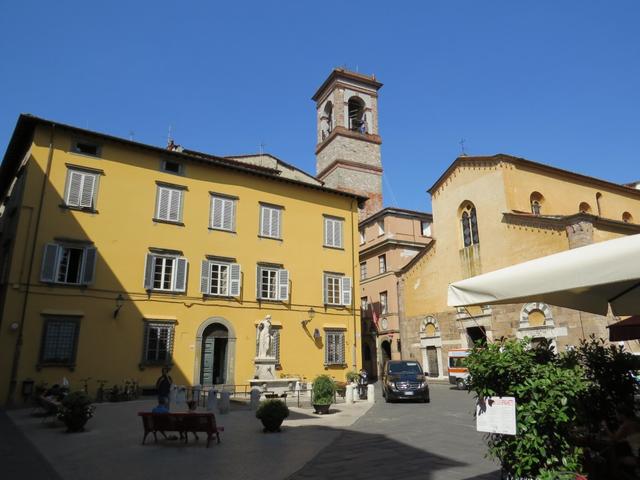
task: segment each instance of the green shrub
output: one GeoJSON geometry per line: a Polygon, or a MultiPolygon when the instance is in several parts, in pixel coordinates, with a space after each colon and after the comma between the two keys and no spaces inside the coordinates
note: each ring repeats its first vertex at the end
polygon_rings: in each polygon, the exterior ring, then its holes
{"type": "Polygon", "coordinates": [[[313,399],[313,404],[318,405],[329,405],[333,403],[336,390],[336,386],[332,378],[327,375],[320,375],[314,380],[312,389],[313,399]]]}
{"type": "Polygon", "coordinates": [[[94,415],[95,407],[91,405],[91,399],[84,391],[77,391],[69,394],[61,401],[62,405],[57,415],[59,419],[65,423],[69,431],[75,432],[83,430],[85,423],[94,415]]]}
{"type": "Polygon", "coordinates": [[[346,374],[346,380],[348,383],[357,382],[359,379],[360,374],[354,371],[348,371],[346,374]]]}
{"type": "Polygon", "coordinates": [[[289,409],[283,401],[278,399],[269,399],[261,402],[256,412],[256,418],[268,421],[277,419],[281,421],[289,416],[289,409]]]}

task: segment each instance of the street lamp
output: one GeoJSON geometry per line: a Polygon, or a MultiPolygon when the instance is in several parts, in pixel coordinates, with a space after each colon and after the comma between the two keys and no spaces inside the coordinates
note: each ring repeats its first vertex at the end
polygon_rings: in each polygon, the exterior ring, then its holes
{"type": "Polygon", "coordinates": [[[117,317],[119,312],[122,307],[124,302],[124,298],[122,294],[118,294],[117,298],[115,299],[116,305],[116,307],[113,313],[113,318],[117,317]]]}
{"type": "Polygon", "coordinates": [[[307,324],[312,321],[312,320],[315,316],[315,311],[312,306],[307,312],[308,318],[301,321],[302,326],[305,327],[306,327],[307,324]]]}

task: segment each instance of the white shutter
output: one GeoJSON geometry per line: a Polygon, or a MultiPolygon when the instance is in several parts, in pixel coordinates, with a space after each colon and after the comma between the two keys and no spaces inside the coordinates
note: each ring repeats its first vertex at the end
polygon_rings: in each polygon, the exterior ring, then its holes
{"type": "Polygon", "coordinates": [[[95,247],[87,247],[84,251],[84,262],[82,278],[82,284],[87,285],[92,284],[94,280],[96,260],[97,258],[97,251],[95,247]]]}
{"type": "Polygon", "coordinates": [[[325,238],[324,242],[325,246],[332,246],[333,239],[334,235],[333,221],[330,219],[326,218],[324,219],[325,231],[325,238]]]}
{"type": "Polygon", "coordinates": [[[283,269],[279,269],[277,276],[278,300],[283,301],[287,301],[289,297],[289,274],[288,270],[283,269]]]}
{"type": "Polygon", "coordinates": [[[223,204],[222,199],[216,197],[212,197],[211,210],[211,228],[222,228],[222,208],[223,204]]]}
{"type": "Polygon", "coordinates": [[[93,208],[94,199],[94,195],[96,180],[96,175],[87,173],[82,173],[82,184],[80,200],[80,206],[87,208],[93,208]]]}
{"type": "Polygon", "coordinates": [[[233,230],[233,201],[226,199],[222,199],[220,200],[222,207],[222,217],[221,228],[228,230],[233,230]]]}
{"type": "Polygon", "coordinates": [[[56,279],[57,268],[58,244],[46,244],[44,249],[41,273],[41,282],[54,282],[56,279]]]}
{"type": "Polygon", "coordinates": [[[174,280],[175,278],[174,290],[180,292],[184,292],[186,289],[187,273],[188,263],[186,258],[181,257],[174,260],[175,272],[174,280]]]}
{"type": "Polygon", "coordinates": [[[265,236],[269,236],[269,227],[270,219],[269,210],[266,206],[261,206],[261,216],[260,235],[265,236]]]}
{"type": "Polygon", "coordinates": [[[201,284],[200,289],[201,293],[208,294],[210,293],[211,289],[210,290],[211,284],[211,268],[209,260],[204,259],[201,264],[201,284]]]}
{"type": "Polygon", "coordinates": [[[82,173],[76,171],[70,170],[68,180],[68,187],[66,203],[69,206],[80,206],[80,202],[82,187],[83,179],[82,173]]]}
{"type": "Polygon", "coordinates": [[[181,203],[183,191],[174,189],[170,190],[170,194],[169,213],[168,220],[175,221],[181,221],[181,203]]]}
{"type": "Polygon", "coordinates": [[[230,296],[236,297],[240,296],[241,288],[241,269],[240,264],[233,263],[229,265],[229,286],[228,291],[230,296]]]}
{"type": "Polygon", "coordinates": [[[144,286],[145,290],[153,290],[154,267],[155,261],[155,256],[148,253],[146,254],[145,263],[144,286]]]}
{"type": "Polygon", "coordinates": [[[352,302],[352,279],[349,277],[341,277],[341,295],[342,305],[350,306],[352,302]]]}
{"type": "Polygon", "coordinates": [[[339,220],[334,220],[336,221],[333,221],[334,226],[333,239],[333,246],[335,247],[342,248],[343,244],[342,245],[343,227],[343,222],[339,220]]]}
{"type": "Polygon", "coordinates": [[[171,192],[169,189],[162,187],[158,187],[157,205],[156,214],[156,218],[163,220],[169,220],[169,205],[171,192]]]}
{"type": "Polygon", "coordinates": [[[281,226],[281,209],[271,209],[271,236],[275,238],[280,238],[281,236],[280,232],[281,226]]]}

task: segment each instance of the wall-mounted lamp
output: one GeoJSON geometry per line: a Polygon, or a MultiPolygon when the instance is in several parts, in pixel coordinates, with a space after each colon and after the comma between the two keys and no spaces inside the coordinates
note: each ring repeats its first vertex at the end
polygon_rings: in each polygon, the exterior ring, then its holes
{"type": "Polygon", "coordinates": [[[307,313],[308,315],[308,319],[305,319],[301,321],[302,326],[305,327],[310,322],[311,322],[315,315],[315,311],[312,306],[308,311],[307,313]]]}
{"type": "Polygon", "coordinates": [[[320,339],[321,337],[321,335],[319,329],[316,328],[314,331],[313,336],[316,341],[320,339]]]}
{"type": "Polygon", "coordinates": [[[12,322],[9,326],[9,327],[11,331],[17,331],[19,328],[19,323],[17,322],[12,322]]]}
{"type": "Polygon", "coordinates": [[[124,297],[120,294],[119,293],[115,301],[116,303],[116,307],[113,313],[113,318],[117,317],[119,312],[122,307],[124,302],[124,297]]]}

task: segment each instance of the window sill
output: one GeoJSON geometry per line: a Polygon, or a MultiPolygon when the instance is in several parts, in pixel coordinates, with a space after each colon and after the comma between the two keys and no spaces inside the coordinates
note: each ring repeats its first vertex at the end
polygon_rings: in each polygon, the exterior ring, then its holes
{"type": "Polygon", "coordinates": [[[281,304],[286,304],[286,303],[288,300],[269,299],[263,298],[256,298],[257,302],[262,303],[281,304]]]}
{"type": "Polygon", "coordinates": [[[53,282],[41,281],[41,283],[42,283],[49,286],[64,287],[69,288],[79,288],[84,289],[88,287],[89,285],[87,284],[73,283],[53,282]]]}
{"type": "Polygon", "coordinates": [[[59,206],[61,209],[68,210],[79,211],[89,213],[96,214],[100,213],[95,209],[90,207],[82,207],[72,206],[64,204],[60,204],[59,206]]]}
{"type": "Polygon", "coordinates": [[[258,238],[272,240],[278,241],[282,242],[283,241],[282,237],[273,237],[261,235],[258,235],[258,238]]]}
{"type": "Polygon", "coordinates": [[[173,296],[186,295],[186,291],[182,292],[182,291],[159,290],[152,289],[148,289],[146,290],[149,295],[152,294],[167,295],[167,296],[171,295],[173,296]]]}
{"type": "Polygon", "coordinates": [[[236,297],[229,295],[220,295],[207,293],[203,293],[203,296],[205,300],[234,300],[237,298],[236,297]]]}
{"type": "Polygon", "coordinates": [[[324,248],[335,250],[339,250],[343,251],[346,249],[343,247],[339,247],[327,245],[323,245],[324,248]]]}
{"type": "Polygon", "coordinates": [[[217,231],[229,233],[234,234],[238,233],[237,232],[236,230],[232,230],[221,228],[212,227],[208,227],[209,230],[212,231],[217,231]]]}
{"type": "Polygon", "coordinates": [[[139,370],[144,370],[149,367],[150,368],[161,368],[165,367],[172,368],[174,364],[170,361],[163,362],[159,362],[143,361],[144,362],[140,362],[138,366],[139,370]]]}
{"type": "Polygon", "coordinates": [[[169,224],[173,225],[180,226],[184,227],[185,225],[183,222],[167,220],[155,218],[154,218],[151,220],[155,223],[169,224]]]}
{"type": "Polygon", "coordinates": [[[43,368],[63,368],[68,369],[68,370],[73,372],[74,371],[76,366],[75,363],[61,363],[41,362],[43,363],[38,363],[36,366],[36,370],[40,371],[43,368]]]}
{"type": "Polygon", "coordinates": [[[345,363],[333,363],[329,364],[325,363],[324,365],[325,369],[336,368],[346,368],[349,366],[345,363]]]}

